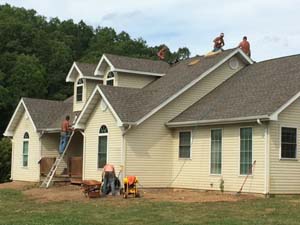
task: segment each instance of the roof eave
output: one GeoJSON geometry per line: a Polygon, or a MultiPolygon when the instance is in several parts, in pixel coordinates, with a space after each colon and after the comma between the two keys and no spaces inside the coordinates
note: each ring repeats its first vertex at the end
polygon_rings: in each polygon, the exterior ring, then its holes
{"type": "Polygon", "coordinates": [[[258,120],[262,121],[266,121],[271,120],[270,116],[266,115],[260,115],[256,116],[243,117],[235,118],[222,119],[208,120],[191,121],[179,122],[170,122],[166,123],[166,126],[170,128],[184,127],[199,126],[215,125],[224,124],[231,124],[242,123],[257,122],[258,120]]]}

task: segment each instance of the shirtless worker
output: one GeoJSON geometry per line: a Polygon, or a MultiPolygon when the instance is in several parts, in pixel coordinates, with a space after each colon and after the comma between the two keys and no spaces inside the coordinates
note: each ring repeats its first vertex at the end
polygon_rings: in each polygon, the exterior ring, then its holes
{"type": "Polygon", "coordinates": [[[238,48],[240,48],[244,53],[250,57],[251,57],[250,44],[247,40],[247,38],[248,37],[244,36],[242,41],[239,43],[238,48]]]}
{"type": "Polygon", "coordinates": [[[219,37],[217,37],[213,40],[214,44],[214,48],[212,52],[216,52],[220,50],[223,51],[224,51],[222,47],[225,45],[224,38],[224,33],[221,33],[219,37]]]}

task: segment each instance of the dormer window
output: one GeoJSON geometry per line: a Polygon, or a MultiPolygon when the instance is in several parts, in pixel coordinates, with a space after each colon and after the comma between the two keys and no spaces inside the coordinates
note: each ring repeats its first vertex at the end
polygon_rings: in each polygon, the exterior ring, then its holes
{"type": "Polygon", "coordinates": [[[83,79],[79,79],[76,86],[76,101],[78,102],[83,100],[83,86],[84,84],[83,79]]]}
{"type": "Polygon", "coordinates": [[[108,76],[107,74],[106,85],[114,86],[114,83],[115,77],[113,72],[109,72],[108,76]]]}

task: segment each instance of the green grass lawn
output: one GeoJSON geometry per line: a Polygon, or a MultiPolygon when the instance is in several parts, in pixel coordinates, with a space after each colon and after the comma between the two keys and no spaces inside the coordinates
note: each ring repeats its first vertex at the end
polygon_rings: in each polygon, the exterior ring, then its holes
{"type": "Polygon", "coordinates": [[[132,199],[116,201],[111,201],[110,198],[102,199],[97,199],[85,202],[76,202],[74,201],[39,203],[24,196],[21,191],[11,190],[0,190],[0,224],[8,225],[13,224],[27,225],[28,224],[39,224],[46,225],[69,224],[73,225],[80,224],[123,224],[159,224],[163,225],[172,224],[184,224],[245,225],[268,224],[285,225],[289,224],[300,225],[300,196],[278,196],[274,198],[266,199],[259,199],[235,202],[201,203],[185,203],[163,202],[156,202],[144,199],[132,199]]]}

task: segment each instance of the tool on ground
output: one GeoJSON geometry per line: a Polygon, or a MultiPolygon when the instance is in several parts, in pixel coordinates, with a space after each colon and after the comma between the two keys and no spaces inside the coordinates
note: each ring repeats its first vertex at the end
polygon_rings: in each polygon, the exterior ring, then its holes
{"type": "Polygon", "coordinates": [[[138,180],[136,176],[128,176],[123,179],[124,187],[123,199],[124,198],[128,198],[129,195],[131,195],[135,198],[136,197],[140,197],[140,194],[137,187],[138,180]]]}
{"type": "Polygon", "coordinates": [[[256,161],[255,159],[253,163],[248,169],[247,176],[246,176],[242,185],[240,189],[237,193],[238,194],[240,194],[241,193],[244,186],[250,174],[252,174],[255,166],[256,165],[256,161]]]}
{"type": "Polygon", "coordinates": [[[68,148],[74,134],[74,132],[73,130],[68,141],[63,151],[58,157],[55,161],[50,170],[48,174],[40,186],[42,188],[47,188],[49,187],[54,176],[56,171],[68,148]]]}

